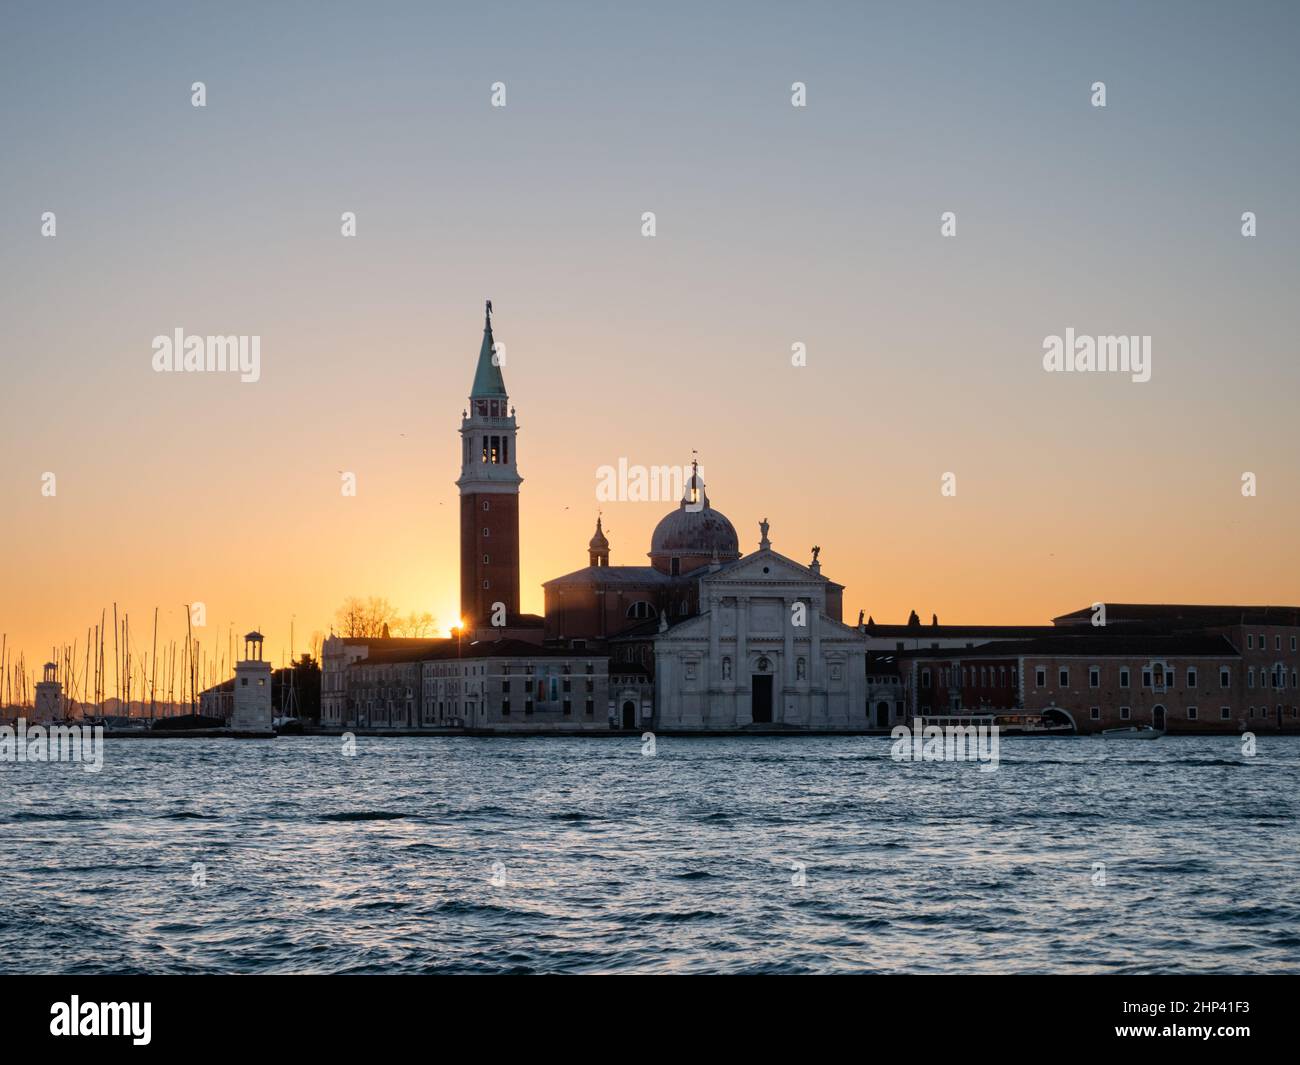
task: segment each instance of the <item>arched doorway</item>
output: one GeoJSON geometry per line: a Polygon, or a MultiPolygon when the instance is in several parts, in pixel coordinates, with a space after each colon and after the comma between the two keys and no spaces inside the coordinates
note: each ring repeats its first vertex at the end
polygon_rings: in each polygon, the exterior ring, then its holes
{"type": "Polygon", "coordinates": [[[1164,730],[1166,726],[1166,711],[1164,705],[1156,705],[1153,709],[1153,728],[1160,730],[1164,730]]]}
{"type": "Polygon", "coordinates": [[[890,712],[889,702],[882,701],[877,704],[876,711],[876,728],[889,728],[890,712]]]}
{"type": "Polygon", "coordinates": [[[633,701],[629,700],[623,703],[622,708],[622,727],[628,730],[632,730],[636,728],[636,708],[633,701]]]}

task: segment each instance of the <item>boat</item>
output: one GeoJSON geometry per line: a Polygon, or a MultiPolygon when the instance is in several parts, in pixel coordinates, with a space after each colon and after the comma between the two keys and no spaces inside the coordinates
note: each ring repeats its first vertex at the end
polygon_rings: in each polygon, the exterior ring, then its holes
{"type": "Polygon", "coordinates": [[[1150,740],[1157,739],[1164,735],[1164,731],[1145,725],[1113,728],[1103,730],[1101,735],[1105,738],[1118,739],[1129,739],[1150,740]]]}

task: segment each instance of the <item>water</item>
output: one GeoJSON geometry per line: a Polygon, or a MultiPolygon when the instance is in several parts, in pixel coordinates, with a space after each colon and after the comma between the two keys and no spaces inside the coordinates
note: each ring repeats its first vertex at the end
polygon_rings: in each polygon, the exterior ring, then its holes
{"type": "Polygon", "coordinates": [[[103,772],[89,775],[76,765],[0,765],[0,970],[7,972],[942,972],[1279,972],[1300,964],[1296,803],[1300,739],[1262,737],[1254,759],[1231,736],[1120,743],[1095,739],[1005,739],[1000,770],[983,774],[972,764],[896,764],[883,738],[659,739],[655,757],[642,757],[640,739],[361,739],[357,757],[342,757],[338,738],[295,738],[270,741],[108,740],[103,772]],[[1105,886],[1094,883],[1096,862],[1105,862],[1105,886]]]}

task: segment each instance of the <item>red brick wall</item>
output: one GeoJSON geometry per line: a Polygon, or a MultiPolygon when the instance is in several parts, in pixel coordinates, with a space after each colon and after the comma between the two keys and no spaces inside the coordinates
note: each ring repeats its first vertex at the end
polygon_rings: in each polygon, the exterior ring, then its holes
{"type": "Polygon", "coordinates": [[[517,494],[489,493],[469,493],[461,496],[461,561],[460,588],[461,616],[471,623],[488,624],[493,603],[502,602],[511,616],[519,612],[519,515],[517,494]],[[485,528],[489,530],[489,536],[482,535],[485,528]],[[491,585],[483,589],[485,579],[491,585]],[[485,554],[491,561],[484,564],[485,554]],[[485,500],[489,509],[483,510],[485,500]]]}

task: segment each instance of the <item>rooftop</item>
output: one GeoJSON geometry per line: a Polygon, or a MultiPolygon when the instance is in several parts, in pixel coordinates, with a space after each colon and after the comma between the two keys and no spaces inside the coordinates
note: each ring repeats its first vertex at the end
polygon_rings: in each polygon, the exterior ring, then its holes
{"type": "MultiPolygon", "coordinates": [[[[1195,604],[1142,604],[1104,603],[1107,626],[1115,623],[1144,622],[1182,623],[1202,625],[1265,624],[1300,626],[1300,606],[1266,606],[1195,604]]],[[[1069,625],[1090,622],[1096,610],[1090,606],[1053,618],[1055,625],[1069,625]]]]}
{"type": "Polygon", "coordinates": [[[967,648],[918,649],[897,652],[899,659],[940,658],[1001,658],[1031,655],[1050,657],[1084,656],[1101,657],[1137,656],[1142,657],[1239,657],[1239,653],[1226,637],[1219,635],[1130,633],[1099,635],[1061,635],[1025,640],[1014,640],[967,648]]]}

